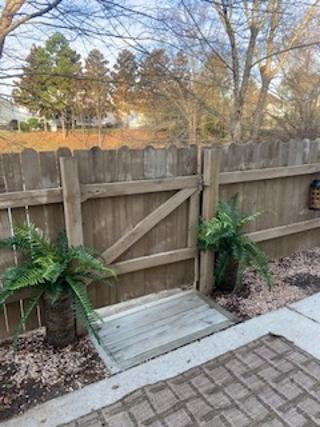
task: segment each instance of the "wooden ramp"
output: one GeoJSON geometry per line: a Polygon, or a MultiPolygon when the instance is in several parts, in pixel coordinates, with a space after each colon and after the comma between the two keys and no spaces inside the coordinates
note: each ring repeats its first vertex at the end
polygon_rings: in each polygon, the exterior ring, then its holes
{"type": "Polygon", "coordinates": [[[197,291],[193,290],[184,292],[149,303],[138,306],[104,318],[104,322],[99,332],[101,342],[98,350],[111,372],[115,373],[129,368],[172,350],[225,328],[234,323],[231,315],[197,291]]]}

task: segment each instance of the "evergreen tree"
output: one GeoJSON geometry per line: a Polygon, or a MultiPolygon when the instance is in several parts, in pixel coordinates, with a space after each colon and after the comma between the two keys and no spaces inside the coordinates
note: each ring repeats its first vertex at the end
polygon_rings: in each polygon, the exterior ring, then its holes
{"type": "Polygon", "coordinates": [[[49,55],[52,75],[48,79],[48,97],[60,118],[63,132],[65,135],[66,121],[68,112],[71,110],[71,106],[74,100],[74,79],[78,76],[81,69],[80,56],[70,46],[67,40],[62,34],[56,33],[47,40],[45,48],[49,55]]]}
{"type": "Polygon", "coordinates": [[[16,83],[18,87],[13,90],[13,96],[16,103],[23,106],[27,107],[32,113],[39,114],[45,119],[45,125],[46,127],[47,120],[53,117],[53,110],[47,96],[47,84],[48,76],[51,71],[49,56],[47,51],[43,48],[34,45],[26,59],[26,64],[23,70],[23,76],[20,81],[16,83]]]}
{"type": "Polygon", "coordinates": [[[44,47],[33,46],[29,55],[26,60],[26,65],[24,68],[24,75],[21,80],[17,83],[18,89],[14,91],[14,97],[18,103],[24,105],[32,111],[38,112],[48,118],[58,115],[60,119],[63,132],[65,136],[67,114],[71,111],[72,104],[74,100],[74,79],[79,75],[81,67],[80,60],[80,56],[72,49],[64,36],[59,33],[54,33],[47,41],[44,47]]]}
{"type": "Polygon", "coordinates": [[[84,78],[85,76],[84,85],[84,107],[87,114],[90,117],[97,120],[99,134],[99,145],[101,145],[101,133],[102,121],[103,119],[111,108],[110,95],[110,79],[108,66],[108,62],[103,55],[98,49],[93,49],[89,54],[85,62],[84,78]]]}
{"type": "Polygon", "coordinates": [[[134,54],[128,50],[124,49],[119,54],[112,73],[111,75],[113,84],[112,93],[112,98],[115,109],[119,116],[127,121],[136,99],[137,70],[137,62],[134,54]]]}

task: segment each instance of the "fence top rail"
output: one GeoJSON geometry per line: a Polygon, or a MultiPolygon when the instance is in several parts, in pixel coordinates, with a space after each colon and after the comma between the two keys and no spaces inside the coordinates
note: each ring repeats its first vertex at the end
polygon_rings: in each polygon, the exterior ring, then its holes
{"type": "MultiPolygon", "coordinates": [[[[201,183],[200,176],[196,175],[184,176],[166,178],[149,179],[130,181],[90,184],[84,184],[80,185],[81,195],[81,202],[91,199],[151,193],[178,190],[189,188],[197,188],[201,183]]],[[[34,206],[58,203],[62,202],[62,187],[34,190],[27,190],[3,193],[0,194],[0,210],[4,209],[30,206],[34,206]]]]}
{"type": "MultiPolygon", "coordinates": [[[[201,180],[200,175],[191,175],[166,178],[149,179],[102,183],[84,184],[80,185],[82,202],[90,199],[151,193],[156,192],[178,190],[200,186],[201,180]]],[[[292,166],[285,166],[270,168],[264,168],[227,172],[221,172],[219,175],[219,184],[222,185],[265,180],[315,174],[320,173],[320,163],[314,163],[292,166]]],[[[0,196],[0,210],[3,209],[42,205],[62,202],[62,187],[34,190],[29,190],[1,193],[0,196]]]]}
{"type": "Polygon", "coordinates": [[[279,178],[283,178],[320,173],[320,163],[316,163],[312,164],[306,164],[294,166],[285,166],[270,168],[263,168],[247,170],[240,171],[224,172],[220,173],[219,180],[220,184],[232,184],[241,182],[245,182],[267,180],[279,178]]]}
{"type": "Polygon", "coordinates": [[[166,178],[149,179],[108,183],[86,184],[81,185],[81,191],[83,200],[107,197],[122,196],[137,194],[141,194],[166,191],[179,190],[189,188],[194,188],[200,185],[200,177],[196,175],[189,176],[182,176],[166,178]]]}

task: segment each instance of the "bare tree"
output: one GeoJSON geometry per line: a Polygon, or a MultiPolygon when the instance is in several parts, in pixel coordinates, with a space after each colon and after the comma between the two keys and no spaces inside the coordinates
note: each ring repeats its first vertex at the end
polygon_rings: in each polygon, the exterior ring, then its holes
{"type": "MultiPolygon", "coordinates": [[[[225,67],[231,78],[230,97],[232,104],[232,110],[230,116],[219,119],[228,123],[232,141],[240,142],[246,138],[257,139],[261,126],[271,83],[285,65],[290,51],[307,47],[303,39],[310,23],[319,10],[320,0],[315,0],[309,5],[304,2],[290,2],[283,0],[241,0],[236,2],[224,0],[168,0],[166,8],[164,2],[156,15],[156,23],[152,23],[154,30],[154,42],[172,49],[180,49],[190,58],[194,58],[198,61],[205,62],[209,56],[214,55],[225,67]],[[251,117],[250,126],[245,127],[243,121],[247,103],[253,85],[256,89],[255,110],[251,117]]],[[[220,115],[221,111],[216,111],[213,101],[210,106],[211,112],[216,115],[220,115]]],[[[318,40],[312,42],[319,43],[320,37],[317,31],[318,40]]],[[[209,107],[207,99],[204,103],[209,107]]]]}
{"type": "Polygon", "coordinates": [[[282,114],[274,115],[274,119],[278,125],[276,129],[277,134],[281,139],[302,138],[307,138],[314,139],[320,136],[320,70],[319,63],[317,59],[318,52],[314,49],[309,49],[302,52],[291,54],[286,68],[283,72],[282,80],[277,91],[277,95],[282,104],[282,114]]]}
{"type": "Polygon", "coordinates": [[[284,16],[284,0],[254,0],[250,2],[246,0],[238,3],[239,7],[236,11],[232,2],[221,1],[214,2],[214,6],[222,23],[229,42],[233,82],[233,108],[231,122],[231,136],[233,141],[241,142],[243,138],[242,120],[245,101],[254,67],[259,66],[261,81],[261,86],[253,121],[251,138],[256,140],[260,129],[263,113],[267,98],[269,88],[271,82],[283,66],[287,59],[289,51],[297,47],[297,43],[318,8],[320,1],[316,0],[301,19],[293,23],[294,27],[288,38],[283,36],[284,16]],[[246,45],[240,40],[246,36],[248,40],[246,45]],[[262,58],[261,51],[265,52],[262,58]]]}
{"type": "Polygon", "coordinates": [[[54,0],[45,2],[24,0],[5,0],[4,5],[1,11],[0,20],[0,59],[2,58],[6,39],[20,27],[35,19],[45,15],[57,7],[63,0],[54,0]]]}
{"type": "Polygon", "coordinates": [[[282,52],[275,55],[276,51],[279,49],[276,45],[276,34],[280,24],[281,8],[281,0],[276,0],[273,2],[269,25],[266,39],[265,58],[261,58],[261,54],[259,51],[259,47],[257,47],[257,61],[260,65],[259,69],[261,78],[261,86],[252,125],[251,139],[255,140],[258,138],[263,118],[264,111],[271,82],[278,75],[280,71],[285,65],[292,49],[294,49],[297,43],[302,44],[301,40],[307,31],[308,25],[313,17],[320,3],[319,1],[315,1],[290,34],[289,37],[284,38],[281,48],[282,52]]]}

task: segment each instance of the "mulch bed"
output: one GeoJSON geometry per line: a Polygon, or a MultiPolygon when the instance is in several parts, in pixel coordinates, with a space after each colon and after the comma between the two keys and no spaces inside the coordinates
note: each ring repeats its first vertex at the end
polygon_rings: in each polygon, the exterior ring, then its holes
{"type": "Polygon", "coordinates": [[[216,302],[229,311],[233,313],[242,321],[281,307],[304,298],[320,291],[320,247],[315,249],[297,252],[290,256],[275,260],[270,263],[270,267],[273,274],[274,285],[270,291],[265,284],[254,272],[250,271],[245,273],[244,282],[244,286],[240,293],[236,294],[228,294],[217,291],[213,292],[213,297],[216,302]]]}
{"type": "Polygon", "coordinates": [[[63,349],[56,349],[46,343],[44,330],[40,329],[20,337],[17,353],[13,351],[12,343],[8,341],[0,343],[0,422],[8,418],[22,413],[30,407],[55,397],[81,388],[91,383],[107,377],[108,373],[105,367],[88,338],[81,338],[78,342],[63,349]]]}

